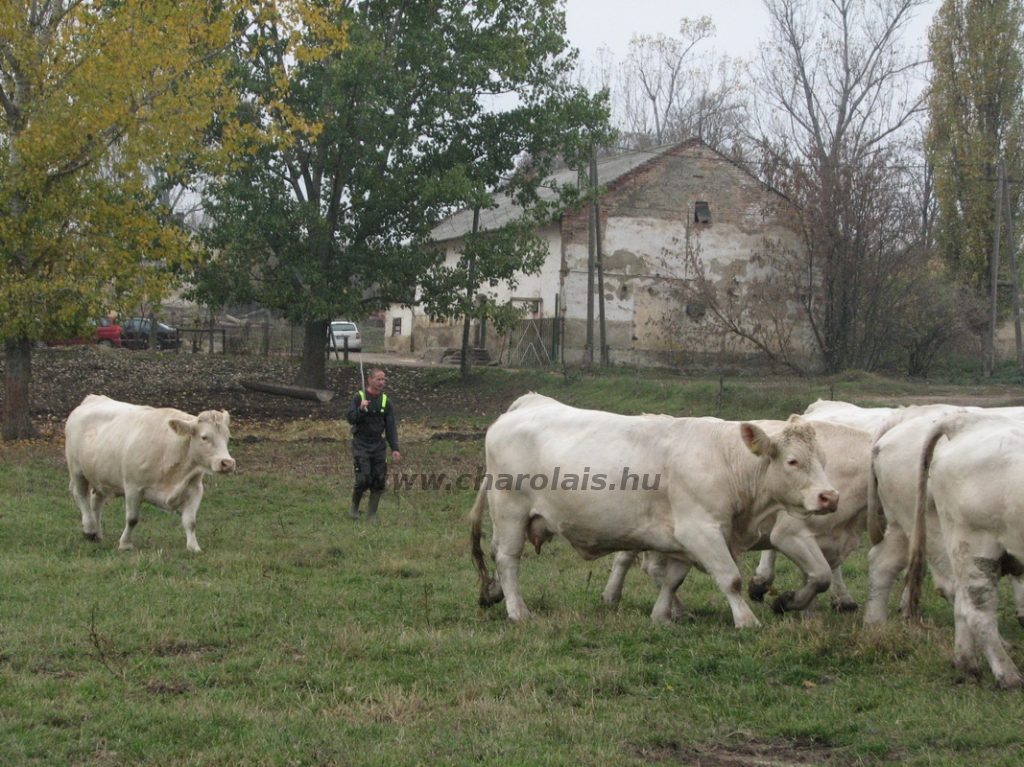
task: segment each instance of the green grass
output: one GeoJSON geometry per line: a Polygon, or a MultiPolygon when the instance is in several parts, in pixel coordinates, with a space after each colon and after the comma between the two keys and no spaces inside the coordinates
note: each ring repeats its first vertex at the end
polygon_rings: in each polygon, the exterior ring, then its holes
{"type": "MultiPolygon", "coordinates": [[[[89,765],[511,765],[796,764],[1018,765],[1024,757],[1020,734],[1024,697],[994,690],[991,679],[964,684],[951,669],[952,613],[930,592],[924,605],[932,630],[908,626],[894,618],[883,630],[864,631],[858,615],[837,615],[828,610],[780,617],[755,604],[763,629],[735,630],[724,598],[705,575],[695,571],[680,591],[691,615],[669,629],[650,623],[654,592],[639,571],[630,572],[621,608],[611,612],[600,603],[609,560],[584,561],[557,539],[522,563],[523,594],[537,618],[524,626],[507,623],[504,606],[479,609],[466,520],[473,493],[408,490],[386,494],[378,526],[352,522],[343,515],[349,486],[347,446],[338,443],[270,440],[232,443],[239,474],[210,480],[197,523],[202,555],[188,554],[178,518],[145,506],[132,553],[116,551],[124,504],[114,501],[105,513],[103,543],[84,541],[56,441],[0,448],[0,765],[89,765]]],[[[470,383],[495,395],[530,387],[575,404],[625,410],[765,417],[799,409],[843,382],[643,379],[628,371],[566,380],[563,371],[515,374],[487,370],[470,383]]],[[[432,440],[429,429],[408,423],[403,447],[408,469],[471,472],[482,462],[482,440],[432,440]]],[[[1018,663],[1024,663],[1022,637],[1004,592],[1001,629],[1018,663]]],[[[862,603],[866,588],[866,555],[862,547],[844,568],[851,591],[862,603]]],[[[884,397],[901,382],[849,382],[857,398],[884,397]]],[[[420,383],[456,393],[462,384],[448,371],[428,371],[420,383]]],[[[795,584],[796,574],[783,563],[779,587],[795,584]]],[[[748,576],[756,561],[752,553],[741,563],[748,576]]]]}

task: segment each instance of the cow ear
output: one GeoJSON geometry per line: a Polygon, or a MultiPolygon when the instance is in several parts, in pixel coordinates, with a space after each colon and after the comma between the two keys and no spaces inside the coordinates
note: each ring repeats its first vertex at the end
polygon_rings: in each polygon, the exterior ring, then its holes
{"type": "Polygon", "coordinates": [[[226,409],[221,411],[223,418],[223,423],[225,427],[230,427],[230,414],[226,409]]]}
{"type": "Polygon", "coordinates": [[[761,457],[774,457],[776,450],[775,444],[763,429],[752,423],[745,422],[740,424],[741,436],[745,445],[755,455],[761,457]]]}
{"type": "Polygon", "coordinates": [[[193,432],[193,427],[191,423],[178,418],[171,418],[168,423],[171,429],[176,433],[182,436],[190,436],[193,432]]]}

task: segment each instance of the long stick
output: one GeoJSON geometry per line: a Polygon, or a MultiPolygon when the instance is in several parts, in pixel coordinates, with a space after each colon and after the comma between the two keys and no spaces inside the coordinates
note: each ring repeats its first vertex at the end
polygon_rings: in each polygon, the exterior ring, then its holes
{"type": "Polygon", "coordinates": [[[361,356],[361,349],[359,353],[360,374],[361,378],[362,390],[364,391],[366,390],[365,377],[364,373],[362,355],[361,356]]]}

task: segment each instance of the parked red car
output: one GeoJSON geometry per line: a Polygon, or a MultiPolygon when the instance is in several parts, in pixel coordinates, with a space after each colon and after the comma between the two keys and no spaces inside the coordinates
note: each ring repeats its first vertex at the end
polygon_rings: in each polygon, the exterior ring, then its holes
{"type": "Polygon", "coordinates": [[[95,344],[107,347],[122,347],[121,326],[107,317],[89,321],[96,327],[93,336],[86,336],[64,340],[47,340],[47,346],[75,345],[80,344],[95,344]]]}

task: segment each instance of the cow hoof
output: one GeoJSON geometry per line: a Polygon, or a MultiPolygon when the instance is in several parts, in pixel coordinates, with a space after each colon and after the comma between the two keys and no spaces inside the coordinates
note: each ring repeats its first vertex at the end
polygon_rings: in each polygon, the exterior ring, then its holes
{"type": "Polygon", "coordinates": [[[504,598],[504,594],[500,587],[496,588],[492,586],[485,586],[480,590],[479,605],[482,607],[489,607],[502,602],[504,598]]]}
{"type": "Polygon", "coordinates": [[[770,592],[770,584],[760,583],[752,579],[749,583],[748,590],[748,594],[751,599],[756,602],[763,602],[765,597],[770,592]]]}
{"type": "Polygon", "coordinates": [[[997,676],[995,683],[996,689],[1009,690],[1020,690],[1024,681],[1016,671],[1011,673],[1004,673],[997,676]]]}
{"type": "Polygon", "coordinates": [[[1016,617],[1019,624],[1023,627],[1024,627],[1024,615],[1017,615],[1016,617]]]}
{"type": "Polygon", "coordinates": [[[88,541],[98,542],[102,540],[102,536],[96,532],[89,533],[84,531],[83,535],[88,541]]]}
{"type": "Polygon", "coordinates": [[[129,551],[133,549],[133,545],[129,543],[130,544],[119,544],[118,549],[121,551],[129,551]]]}
{"type": "Polygon", "coordinates": [[[795,592],[786,592],[778,597],[771,605],[772,612],[780,615],[798,609],[794,606],[795,592]]]}
{"type": "Polygon", "coordinates": [[[858,604],[852,600],[844,600],[833,603],[833,610],[839,613],[852,613],[858,611],[858,604]]]}

